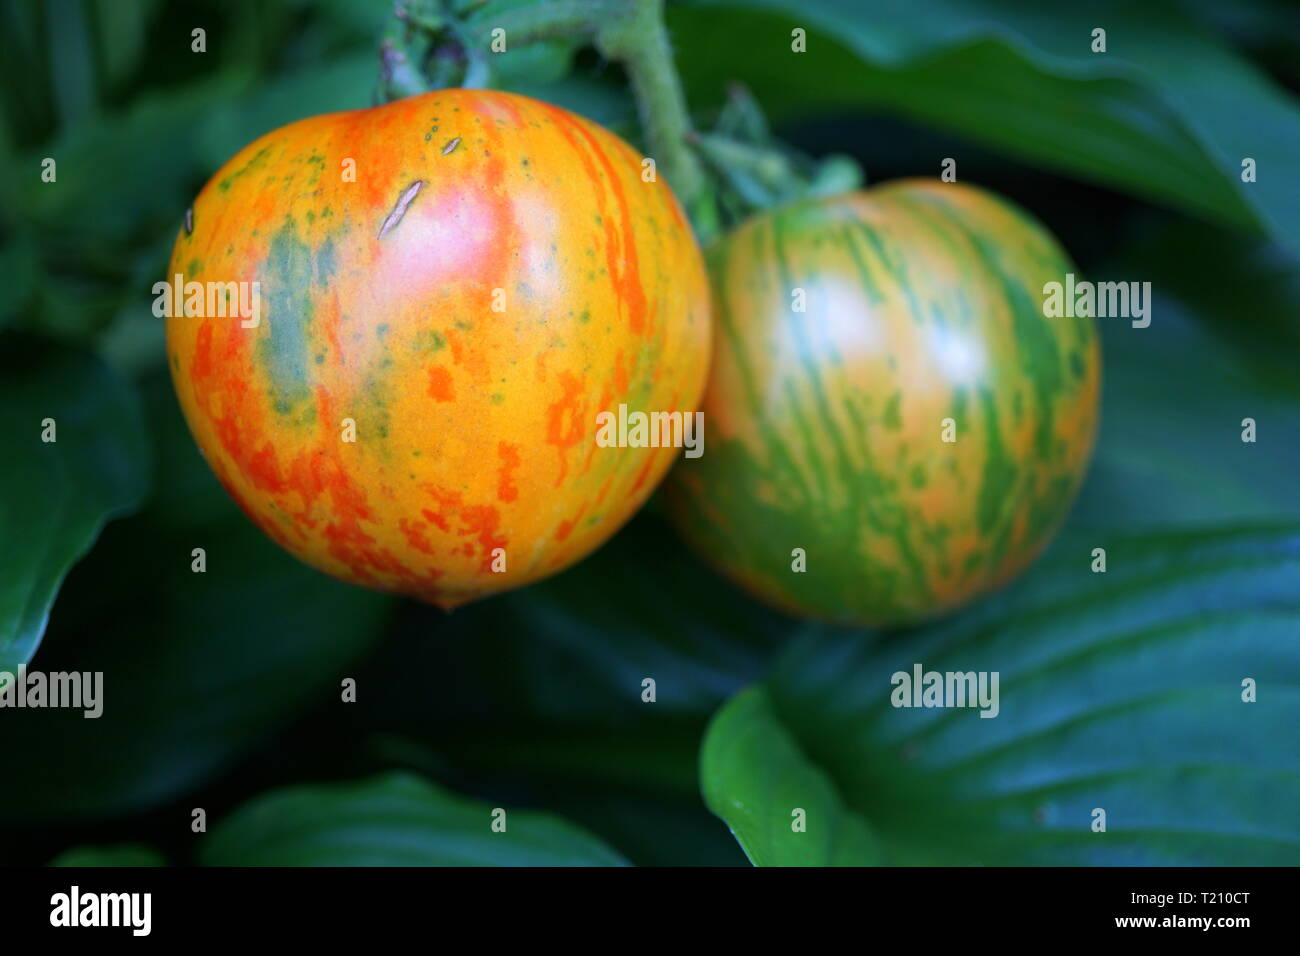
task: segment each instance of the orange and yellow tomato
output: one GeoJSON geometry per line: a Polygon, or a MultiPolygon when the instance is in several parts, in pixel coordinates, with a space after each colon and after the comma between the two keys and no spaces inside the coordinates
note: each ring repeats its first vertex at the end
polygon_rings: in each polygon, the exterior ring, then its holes
{"type": "Polygon", "coordinates": [[[407,594],[447,608],[550,575],[588,554],[614,533],[652,492],[681,449],[599,447],[597,415],[603,410],[694,411],[703,389],[710,348],[710,304],[704,265],[689,226],[666,182],[643,176],[642,156],[607,130],[566,110],[517,95],[491,91],[443,90],[368,109],[311,117],[273,131],[238,152],[199,193],[177,239],[169,272],[190,288],[231,290],[230,306],[167,318],[167,350],[177,395],[196,441],[216,475],[251,519],[284,548],[326,573],[360,585],[407,594]],[[236,286],[261,305],[255,318],[238,314],[236,286]]]}

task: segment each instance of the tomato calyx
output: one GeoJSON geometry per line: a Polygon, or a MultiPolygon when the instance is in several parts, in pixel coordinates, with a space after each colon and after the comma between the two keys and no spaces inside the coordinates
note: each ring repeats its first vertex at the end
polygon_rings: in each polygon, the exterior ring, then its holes
{"type": "Polygon", "coordinates": [[[712,131],[692,133],[689,140],[703,158],[726,226],[733,226],[755,213],[800,200],[840,194],[861,188],[865,181],[861,165],[844,154],[831,154],[819,160],[798,151],[772,136],[766,119],[753,95],[742,84],[733,83],[712,131]]]}

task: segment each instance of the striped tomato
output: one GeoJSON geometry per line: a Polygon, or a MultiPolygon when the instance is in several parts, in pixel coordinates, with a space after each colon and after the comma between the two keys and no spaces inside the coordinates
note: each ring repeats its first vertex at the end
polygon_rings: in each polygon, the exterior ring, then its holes
{"type": "Polygon", "coordinates": [[[1072,270],[1054,238],[1025,213],[980,189],[912,179],[834,198],[800,203],[757,216],[708,252],[718,326],[710,382],[703,406],[709,441],[703,458],[681,462],[670,480],[670,508],[685,537],[714,565],[748,590],[788,611],[842,623],[889,625],[911,622],[944,612],[998,586],[1022,570],[1044,546],[1066,513],[1084,473],[1097,426],[1100,353],[1092,318],[1048,319],[1043,310],[1043,286],[1072,270]]]}
{"type": "Polygon", "coordinates": [[[578,560],[611,536],[647,498],[680,451],[670,448],[598,448],[597,414],[622,404],[645,410],[695,410],[707,371],[710,328],[708,279],[690,228],[666,183],[642,181],[642,156],[602,127],[549,104],[501,92],[445,90],[369,109],[308,118],[269,133],[235,155],[200,192],[175,245],[169,276],[179,277],[167,325],[169,360],[177,393],[195,439],[215,473],[253,521],[284,548],[322,571],[364,586],[409,594],[447,608],[546,576],[578,560]]]}

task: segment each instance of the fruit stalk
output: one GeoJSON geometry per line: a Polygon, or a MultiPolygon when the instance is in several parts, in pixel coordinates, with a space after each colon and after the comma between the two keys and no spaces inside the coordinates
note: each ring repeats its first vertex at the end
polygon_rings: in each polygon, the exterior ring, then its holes
{"type": "MultiPolygon", "coordinates": [[[[471,18],[468,29],[457,31],[475,38],[465,51],[487,49],[493,30],[504,28],[511,44],[519,45],[559,38],[574,38],[592,42],[602,55],[623,64],[636,100],[647,148],[694,221],[707,225],[716,220],[706,190],[706,180],[701,162],[688,143],[692,125],[664,25],[662,0],[566,0],[521,7],[506,12],[471,18]]],[[[440,19],[423,20],[404,8],[402,24],[437,35],[452,25],[440,19]]],[[[410,95],[406,86],[389,84],[400,95],[410,95]]]]}
{"type": "Polygon", "coordinates": [[[623,0],[609,4],[616,12],[596,34],[596,45],[602,54],[623,63],[637,102],[641,122],[650,152],[659,158],[669,183],[687,208],[695,208],[705,184],[702,167],[688,143],[691,125],[684,95],[672,58],[670,46],[663,20],[663,0],[623,0]]]}

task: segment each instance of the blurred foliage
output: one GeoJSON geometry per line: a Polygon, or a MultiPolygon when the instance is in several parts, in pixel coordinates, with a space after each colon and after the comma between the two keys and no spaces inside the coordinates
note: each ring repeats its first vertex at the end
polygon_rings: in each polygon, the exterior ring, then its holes
{"type": "Polygon", "coordinates": [[[146,493],[149,450],[138,399],[132,387],[93,355],[74,350],[48,349],[30,338],[0,334],[0,380],[4,385],[4,401],[0,403],[0,432],[33,451],[7,463],[0,475],[0,566],[7,571],[0,579],[0,672],[12,672],[31,657],[45,628],[51,606],[68,568],[90,548],[106,519],[136,508],[146,493]]]}
{"type": "MultiPolygon", "coordinates": [[[[693,0],[670,21],[677,29],[680,59],[705,66],[708,72],[684,71],[696,104],[715,98],[733,64],[710,53],[723,45],[744,44],[757,77],[746,75],[760,101],[778,117],[806,111],[814,104],[887,109],[959,133],[1085,180],[1114,187],[1232,226],[1264,229],[1300,254],[1300,195],[1285,172],[1300,167],[1300,106],[1247,61],[1234,54],[1202,24],[1170,2],[1134,4],[1118,0],[1051,6],[1018,1],[884,0],[865,5],[851,0],[756,0],[742,5],[724,0],[693,0]],[[808,30],[808,49],[816,51],[822,69],[800,69],[789,38],[796,27],[808,30]],[[1263,172],[1256,183],[1241,183],[1241,160],[1252,156],[1263,172]],[[1091,51],[1093,29],[1107,30],[1106,53],[1091,51]]],[[[928,173],[938,173],[938,156],[928,173]]]]}
{"type": "Polygon", "coordinates": [[[288,721],[301,707],[327,693],[338,699],[338,678],[375,643],[392,602],[384,596],[341,585],[306,568],[278,548],[242,515],[211,474],[189,437],[165,377],[155,375],[142,383],[152,440],[159,453],[155,498],[138,515],[110,525],[89,557],[74,569],[54,610],[39,664],[46,671],[103,671],[105,688],[103,715],[87,720],[80,710],[8,710],[0,722],[0,748],[20,771],[21,785],[0,786],[0,822],[12,825],[70,818],[98,818],[148,808],[206,781],[245,749],[288,721]],[[194,548],[205,549],[206,573],[191,571],[194,548]]]}
{"type": "Polygon", "coordinates": [[[263,795],[234,813],[204,841],[199,859],[206,865],[338,866],[437,865],[611,866],[626,862],[594,838],[564,821],[534,812],[495,808],[457,797],[411,774],[393,773],[378,778],[341,785],[292,787],[263,795]]]}
{"type": "MultiPolygon", "coordinates": [[[[824,631],[756,606],[689,557],[650,507],[599,553],[559,578],[449,614],[340,585],[292,561],[241,516],[198,456],[172,397],[151,296],[192,195],[233,151],[269,129],[309,114],[369,105],[390,4],[379,0],[2,0],[0,21],[0,418],[16,452],[0,461],[0,662],[30,657],[57,592],[37,667],[104,672],[112,695],[98,721],[59,711],[0,712],[0,862],[120,865],[129,863],[440,862],[741,863],[746,858],[717,811],[756,862],[1298,862],[1295,822],[1296,616],[1300,453],[1300,110],[1300,16],[1292,5],[1266,0],[1049,5],[1005,0],[694,0],[670,5],[669,24],[689,102],[711,124],[733,79],[752,89],[780,136],[809,154],[851,153],[874,180],[936,173],[943,157],[957,157],[959,178],[995,187],[1043,218],[1091,277],[1154,282],[1152,327],[1103,319],[1104,407],[1097,457],[1069,524],[1047,558],[1010,589],[943,623],[890,635],[824,631]],[[1003,671],[1008,690],[999,719],[885,707],[888,673],[914,662],[1003,671]],[[1100,804],[1111,809],[1111,832],[1066,836],[1064,827],[1100,804]],[[822,828],[790,843],[791,793],[822,828]],[[1241,675],[1261,678],[1260,704],[1231,706],[1241,675]],[[491,835],[484,821],[500,805],[520,829],[491,835]],[[1107,575],[1084,573],[1097,546],[1111,552],[1107,575]],[[208,809],[212,835],[190,832],[193,807],[208,809]],[[40,420],[58,418],[59,444],[40,444],[40,420]],[[340,703],[339,679],[357,677],[358,703],[340,703]],[[1089,52],[1092,27],[1108,29],[1108,54],[1089,52]],[[1241,157],[1258,160],[1259,182],[1240,182],[1241,157]],[[808,53],[790,53],[792,28],[808,29],[808,53]],[[190,573],[192,548],[207,549],[208,572],[190,573]],[[1239,441],[1244,417],[1258,421],[1258,443],[1239,441]],[[207,53],[191,53],[191,29],[207,30],[207,53]],[[40,182],[43,158],[57,160],[57,183],[40,182]],[[644,678],[656,680],[656,703],[641,700],[644,678]]],[[[577,110],[635,140],[634,110],[618,67],[561,43],[497,63],[497,82],[577,110]]]]}
{"type": "Polygon", "coordinates": [[[96,847],[79,847],[68,850],[50,862],[49,866],[70,867],[138,867],[165,866],[166,862],[162,856],[150,847],[134,844],[123,844],[114,846],[96,847]]]}

